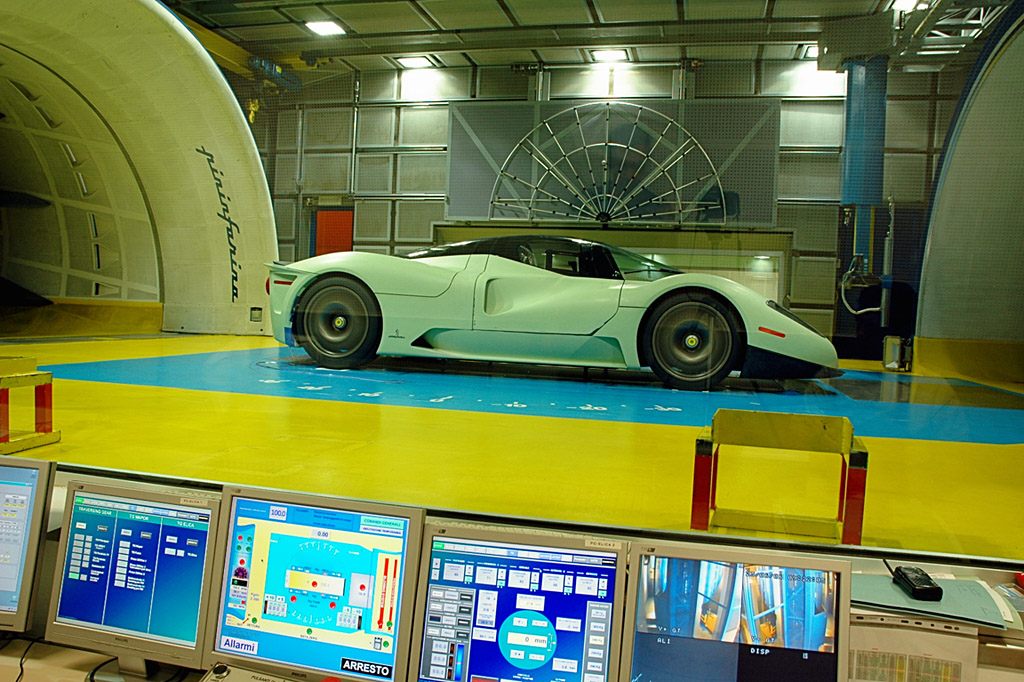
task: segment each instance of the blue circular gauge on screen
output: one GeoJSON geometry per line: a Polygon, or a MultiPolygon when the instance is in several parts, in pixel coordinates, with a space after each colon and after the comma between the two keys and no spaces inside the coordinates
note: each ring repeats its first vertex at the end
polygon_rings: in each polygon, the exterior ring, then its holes
{"type": "Polygon", "coordinates": [[[499,648],[505,659],[516,668],[526,670],[536,669],[548,663],[554,655],[557,636],[551,621],[541,613],[534,611],[521,610],[515,612],[505,619],[499,630],[498,637],[499,648]]]}

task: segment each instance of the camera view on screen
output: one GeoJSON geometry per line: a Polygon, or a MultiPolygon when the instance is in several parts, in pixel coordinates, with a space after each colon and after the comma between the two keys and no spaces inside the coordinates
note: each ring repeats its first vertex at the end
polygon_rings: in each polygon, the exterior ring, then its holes
{"type": "Polygon", "coordinates": [[[74,494],[69,521],[65,525],[68,535],[55,622],[187,647],[195,647],[203,588],[206,556],[211,530],[211,511],[204,509],[140,499],[81,491],[74,494]]]}
{"type": "Polygon", "coordinates": [[[836,656],[838,575],[833,572],[744,563],[732,563],[644,555],[641,559],[637,596],[631,682],[763,682],[773,680],[835,680],[838,661],[836,656]]]}
{"type": "Polygon", "coordinates": [[[604,682],[608,679],[611,649],[618,646],[612,629],[617,565],[617,555],[609,552],[524,545],[436,536],[431,544],[428,589],[421,656],[418,662],[420,680],[483,682],[510,680],[526,682],[604,682]]]}
{"type": "Polygon", "coordinates": [[[396,658],[397,637],[410,527],[410,519],[289,503],[234,497],[232,505],[225,571],[215,650],[260,661],[370,679],[393,679],[396,658]]]}

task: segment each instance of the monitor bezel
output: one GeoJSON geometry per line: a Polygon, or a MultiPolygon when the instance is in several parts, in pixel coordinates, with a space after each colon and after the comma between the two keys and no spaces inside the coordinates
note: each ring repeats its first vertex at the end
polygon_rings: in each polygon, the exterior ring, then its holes
{"type": "Polygon", "coordinates": [[[427,598],[429,593],[431,552],[434,536],[450,538],[513,544],[611,553],[616,555],[614,592],[612,598],[612,626],[609,636],[610,643],[607,681],[615,682],[615,676],[620,667],[621,648],[620,644],[624,620],[628,563],[629,543],[626,539],[593,535],[569,533],[517,527],[476,525],[438,519],[433,519],[425,525],[415,612],[414,639],[409,658],[409,671],[408,682],[419,682],[419,663],[422,653],[427,598]]]}
{"type": "Polygon", "coordinates": [[[202,663],[206,639],[207,613],[211,593],[214,551],[218,544],[220,525],[219,521],[220,501],[215,494],[190,496],[185,490],[178,491],[168,488],[135,484],[98,483],[72,480],[68,482],[60,537],[55,564],[53,586],[45,636],[48,641],[101,652],[127,660],[138,659],[199,669],[202,663]],[[196,630],[196,643],[192,648],[123,633],[116,633],[57,621],[69,540],[74,494],[87,493],[168,504],[206,510],[211,514],[196,630]]]}
{"type": "Polygon", "coordinates": [[[13,456],[7,456],[0,461],[0,465],[37,471],[36,489],[25,538],[25,555],[19,590],[19,601],[17,609],[13,612],[0,611],[0,631],[13,632],[26,632],[31,626],[41,579],[44,550],[44,538],[48,524],[50,502],[53,492],[56,464],[52,461],[30,459],[13,456]]]}
{"type": "Polygon", "coordinates": [[[852,569],[849,561],[772,550],[729,546],[682,543],[654,543],[635,541],[631,545],[629,580],[626,597],[627,611],[622,635],[620,680],[630,679],[634,647],[637,608],[636,604],[642,556],[653,555],[668,558],[718,561],[723,562],[761,564],[788,568],[807,569],[834,572],[839,576],[839,592],[836,607],[836,647],[837,673],[836,682],[848,682],[848,665],[849,649],[852,569]]]}
{"type": "Polygon", "coordinates": [[[325,508],[349,512],[375,514],[409,519],[406,547],[406,564],[402,587],[394,663],[391,682],[405,682],[412,625],[412,616],[423,529],[426,513],[422,508],[394,504],[357,500],[335,496],[256,487],[224,486],[222,499],[224,512],[221,517],[220,539],[215,556],[216,583],[213,587],[208,614],[207,637],[203,667],[209,669],[219,663],[300,682],[323,679],[328,675],[344,682],[367,682],[365,678],[348,675],[341,671],[328,672],[237,655],[216,650],[216,644],[220,628],[223,594],[227,573],[228,549],[235,498],[241,498],[325,508]]]}

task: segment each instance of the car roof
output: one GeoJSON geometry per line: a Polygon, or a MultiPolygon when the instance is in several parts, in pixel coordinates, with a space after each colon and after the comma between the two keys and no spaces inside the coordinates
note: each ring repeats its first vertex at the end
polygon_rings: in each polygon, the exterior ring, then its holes
{"type": "Polygon", "coordinates": [[[408,253],[403,257],[415,259],[453,255],[481,253],[489,253],[495,248],[510,242],[518,242],[539,239],[558,241],[568,244],[587,245],[605,245],[593,241],[559,235],[528,234],[526,235],[506,235],[494,237],[487,237],[440,245],[408,253]]]}

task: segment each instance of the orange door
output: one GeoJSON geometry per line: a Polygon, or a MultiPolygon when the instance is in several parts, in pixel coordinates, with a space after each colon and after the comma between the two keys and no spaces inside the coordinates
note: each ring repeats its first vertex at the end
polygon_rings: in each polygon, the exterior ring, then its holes
{"type": "Polygon", "coordinates": [[[313,255],[321,255],[329,253],[352,250],[353,228],[353,209],[321,209],[316,211],[314,221],[313,255]]]}

